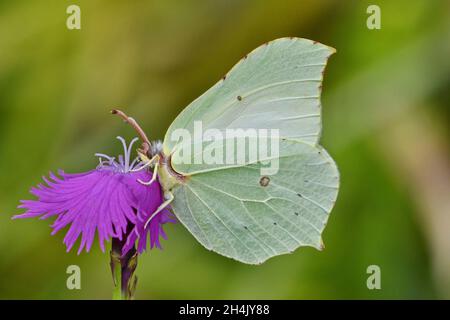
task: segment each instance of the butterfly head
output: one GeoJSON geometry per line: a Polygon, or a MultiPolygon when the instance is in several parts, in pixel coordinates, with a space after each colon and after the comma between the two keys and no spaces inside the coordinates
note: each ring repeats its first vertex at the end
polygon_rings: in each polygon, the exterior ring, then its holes
{"type": "Polygon", "coordinates": [[[150,157],[154,157],[156,155],[162,155],[163,145],[162,141],[158,140],[152,142],[148,152],[150,157]]]}

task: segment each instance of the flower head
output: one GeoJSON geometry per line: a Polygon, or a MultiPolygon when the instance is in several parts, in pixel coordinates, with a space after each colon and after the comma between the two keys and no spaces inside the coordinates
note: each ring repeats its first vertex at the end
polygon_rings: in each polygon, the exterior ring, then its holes
{"type": "Polygon", "coordinates": [[[124,155],[120,155],[118,159],[102,154],[96,154],[100,159],[100,163],[96,169],[84,173],[74,174],[68,174],[63,171],[58,171],[58,176],[50,172],[49,179],[42,177],[45,183],[31,189],[31,193],[36,196],[38,200],[22,200],[19,208],[26,209],[25,213],[13,217],[18,218],[38,217],[45,219],[53,216],[57,217],[52,226],[52,235],[69,225],[64,241],[69,252],[81,235],[81,242],[77,253],[85,249],[89,252],[97,232],[101,250],[105,251],[104,240],[108,241],[112,238],[121,239],[127,237],[126,245],[123,249],[124,254],[133,247],[136,240],[138,240],[138,249],[140,253],[145,250],[148,234],[150,238],[150,246],[160,248],[159,236],[166,238],[162,225],[168,222],[176,222],[169,210],[164,210],[157,214],[144,229],[146,221],[163,201],[161,187],[157,179],[150,186],[144,185],[139,181],[148,180],[153,176],[147,169],[147,165],[139,162],[137,158],[132,161],[130,155],[132,146],[137,139],[133,139],[127,148],[124,138],[118,137],[124,148],[124,155]],[[135,227],[129,235],[126,228],[130,222],[135,227]]]}

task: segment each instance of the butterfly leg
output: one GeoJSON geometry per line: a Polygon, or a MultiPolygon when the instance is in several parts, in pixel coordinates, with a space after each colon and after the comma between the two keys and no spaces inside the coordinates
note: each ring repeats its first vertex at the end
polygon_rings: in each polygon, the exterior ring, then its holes
{"type": "MultiPolygon", "coordinates": [[[[145,166],[149,166],[154,162],[156,161],[153,171],[152,177],[150,181],[146,182],[142,181],[143,180],[138,179],[138,182],[144,185],[150,185],[156,180],[159,164],[159,156],[157,155],[155,155],[152,159],[148,160],[148,161],[145,165],[145,166]]],[[[141,167],[140,170],[142,169],[141,167]]]]}
{"type": "Polygon", "coordinates": [[[172,194],[173,193],[168,191],[166,192],[165,192],[164,196],[166,200],[162,203],[150,217],[145,224],[144,229],[147,228],[148,225],[153,218],[154,217],[163,210],[170,205],[174,198],[174,195],[172,194]]]}

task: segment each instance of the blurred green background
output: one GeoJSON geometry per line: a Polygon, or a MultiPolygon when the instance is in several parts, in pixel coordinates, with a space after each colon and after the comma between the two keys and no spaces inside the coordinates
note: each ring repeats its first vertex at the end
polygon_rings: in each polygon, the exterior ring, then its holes
{"type": "Polygon", "coordinates": [[[63,168],[68,172],[86,171],[96,165],[95,152],[116,153],[122,151],[115,135],[132,137],[132,130],[107,112],[118,105],[138,120],[152,139],[160,139],[173,119],[187,104],[209,88],[245,54],[266,41],[285,36],[309,38],[337,48],[326,71],[322,101],[324,127],[322,143],[337,162],[342,178],[340,194],[324,234],[326,249],[322,252],[303,247],[292,254],[274,258],[260,266],[247,266],[207,251],[179,224],[165,226],[170,240],[163,242],[164,251],[153,250],[139,259],[137,299],[222,299],[389,298],[450,298],[450,112],[449,108],[450,60],[450,2],[445,0],[389,1],[342,0],[284,1],[277,0],[129,1],[0,1],[0,299],[109,299],[113,293],[108,254],[102,254],[96,243],[90,254],[65,253],[62,232],[50,237],[49,220],[11,220],[19,200],[33,197],[27,193],[48,171],[63,168]],[[66,9],[72,3],[81,7],[81,30],[67,30],[66,9]],[[73,263],[81,267],[81,290],[68,291],[66,268],[73,263]],[[366,26],[367,8],[372,3],[381,7],[381,30],[369,30],[366,26]],[[366,268],[373,263],[381,268],[381,290],[368,290],[366,268]]]}

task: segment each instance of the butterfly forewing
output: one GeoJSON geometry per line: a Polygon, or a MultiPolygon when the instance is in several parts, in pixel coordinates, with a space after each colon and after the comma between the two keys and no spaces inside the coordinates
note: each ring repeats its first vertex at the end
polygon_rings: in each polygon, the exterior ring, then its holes
{"type": "Polygon", "coordinates": [[[250,128],[279,129],[282,137],[316,144],[319,139],[321,130],[320,107],[320,98],[324,68],[330,55],[336,51],[332,48],[310,40],[298,38],[281,38],[261,46],[254,50],[233,67],[227,75],[182,111],[171,125],[166,134],[164,142],[164,151],[169,154],[179,142],[171,136],[175,129],[185,128],[193,135],[195,121],[201,121],[204,130],[211,128],[222,130],[229,128],[250,128]]]}

